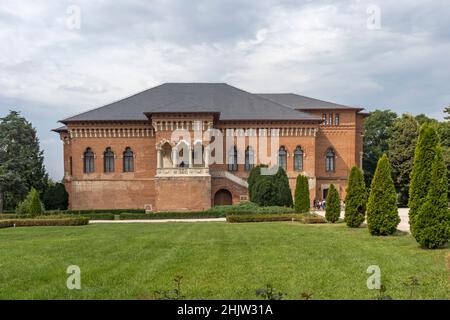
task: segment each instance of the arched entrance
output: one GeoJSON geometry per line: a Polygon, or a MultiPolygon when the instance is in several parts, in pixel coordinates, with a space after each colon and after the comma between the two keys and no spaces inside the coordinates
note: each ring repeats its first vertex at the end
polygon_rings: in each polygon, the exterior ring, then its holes
{"type": "Polygon", "coordinates": [[[214,206],[219,205],[231,205],[232,203],[232,195],[228,190],[224,189],[220,189],[215,193],[214,200],[214,206]]]}

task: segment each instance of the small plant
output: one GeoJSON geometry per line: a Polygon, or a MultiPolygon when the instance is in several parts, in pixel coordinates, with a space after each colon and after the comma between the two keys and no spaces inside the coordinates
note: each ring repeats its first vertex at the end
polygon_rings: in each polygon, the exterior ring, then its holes
{"type": "Polygon", "coordinates": [[[179,275],[177,275],[173,280],[175,284],[175,288],[171,290],[159,290],[154,292],[155,298],[159,300],[182,300],[186,297],[182,295],[181,290],[181,286],[183,277],[179,275]]]}
{"type": "Polygon", "coordinates": [[[393,300],[391,296],[385,294],[387,290],[385,285],[381,284],[380,287],[380,289],[378,289],[379,293],[378,297],[376,297],[376,300],[393,300]]]}
{"type": "Polygon", "coordinates": [[[410,292],[409,299],[413,299],[413,294],[416,288],[420,286],[420,284],[417,278],[413,276],[411,276],[410,278],[409,276],[408,282],[406,282],[403,284],[407,287],[409,287],[410,292]]]}
{"type": "Polygon", "coordinates": [[[300,299],[303,300],[311,300],[312,298],[313,293],[312,295],[312,293],[304,292],[303,291],[300,295],[300,299]]]}
{"type": "Polygon", "coordinates": [[[19,215],[23,215],[38,216],[44,214],[45,210],[43,205],[40,199],[38,191],[36,189],[32,188],[25,199],[18,205],[16,209],[16,213],[19,215]]]}
{"type": "Polygon", "coordinates": [[[272,286],[271,284],[267,284],[265,288],[261,288],[256,290],[256,296],[264,298],[266,300],[282,300],[284,295],[286,295],[286,293],[279,291],[272,286]]]}

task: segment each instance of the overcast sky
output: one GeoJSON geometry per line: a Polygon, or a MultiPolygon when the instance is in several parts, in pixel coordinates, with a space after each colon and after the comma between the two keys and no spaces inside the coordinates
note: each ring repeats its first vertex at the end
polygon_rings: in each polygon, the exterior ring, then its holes
{"type": "Polygon", "coordinates": [[[442,120],[442,109],[450,103],[450,0],[328,1],[261,0],[253,1],[224,0],[220,1],[172,0],[82,1],[34,1],[0,0],[0,116],[4,116],[9,109],[19,110],[37,128],[42,147],[45,151],[47,170],[54,179],[62,179],[62,145],[57,135],[49,130],[58,126],[58,120],[107,103],[164,82],[225,82],[251,92],[292,92],[340,103],[361,106],[369,110],[389,108],[397,112],[423,113],[442,120]]]}

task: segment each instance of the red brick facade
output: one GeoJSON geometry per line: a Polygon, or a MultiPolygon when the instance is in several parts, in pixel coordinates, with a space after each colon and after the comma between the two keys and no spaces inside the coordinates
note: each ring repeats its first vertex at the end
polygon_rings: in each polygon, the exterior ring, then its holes
{"type": "MultiPolygon", "coordinates": [[[[174,128],[180,126],[187,129],[194,138],[193,120],[200,121],[203,133],[209,128],[215,128],[222,131],[225,139],[228,133],[234,141],[242,135],[245,147],[251,144],[252,130],[259,133],[261,129],[276,129],[280,131],[274,136],[270,135],[267,139],[279,139],[279,145],[286,149],[286,170],[289,177],[292,192],[294,192],[296,176],[300,173],[306,174],[310,179],[310,191],[311,199],[322,199],[331,183],[335,184],[342,198],[344,197],[348,174],[352,166],[361,164],[363,145],[363,115],[356,109],[348,109],[332,110],[316,109],[307,112],[320,117],[338,114],[340,124],[326,125],[317,121],[274,121],[268,122],[246,121],[217,121],[213,115],[179,114],[175,116],[162,114],[148,121],[72,122],[67,125],[67,129],[59,131],[61,138],[64,143],[64,172],[66,188],[69,194],[71,209],[113,209],[142,208],[148,206],[157,211],[174,211],[205,210],[214,204],[215,195],[221,190],[226,190],[231,193],[233,204],[245,200],[247,195],[245,181],[249,173],[242,161],[238,163],[236,171],[230,171],[227,163],[195,166],[191,168],[180,168],[166,162],[170,160],[165,149],[175,146],[163,143],[169,141],[174,128]],[[114,155],[114,172],[105,172],[104,157],[105,149],[110,147],[114,155]],[[294,151],[299,145],[303,152],[303,171],[294,171],[294,151]],[[124,151],[129,147],[133,153],[133,171],[124,173],[124,151]],[[84,154],[88,147],[94,152],[93,172],[86,173],[84,154]],[[327,153],[331,149],[334,153],[332,170],[327,170],[327,153]]],[[[205,148],[209,143],[203,135],[200,142],[205,148]]],[[[228,156],[228,149],[224,145],[223,152],[225,163],[228,156]]],[[[262,162],[256,156],[256,163],[262,162]]],[[[240,150],[241,157],[245,151],[240,150]]]]}

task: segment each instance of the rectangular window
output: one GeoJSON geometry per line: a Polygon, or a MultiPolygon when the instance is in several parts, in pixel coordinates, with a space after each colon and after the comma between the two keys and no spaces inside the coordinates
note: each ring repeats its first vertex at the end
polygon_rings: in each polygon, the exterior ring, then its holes
{"type": "Polygon", "coordinates": [[[333,124],[333,113],[330,113],[329,118],[329,125],[332,126],[333,124]]]}
{"type": "Polygon", "coordinates": [[[340,116],[341,115],[337,114],[335,116],[335,124],[337,127],[340,123],[340,116]]]}
{"type": "Polygon", "coordinates": [[[326,126],[327,124],[327,114],[325,113],[323,113],[323,125],[326,126]]]}
{"type": "Polygon", "coordinates": [[[72,157],[70,157],[69,160],[69,173],[71,177],[73,174],[73,166],[72,157]]]}

